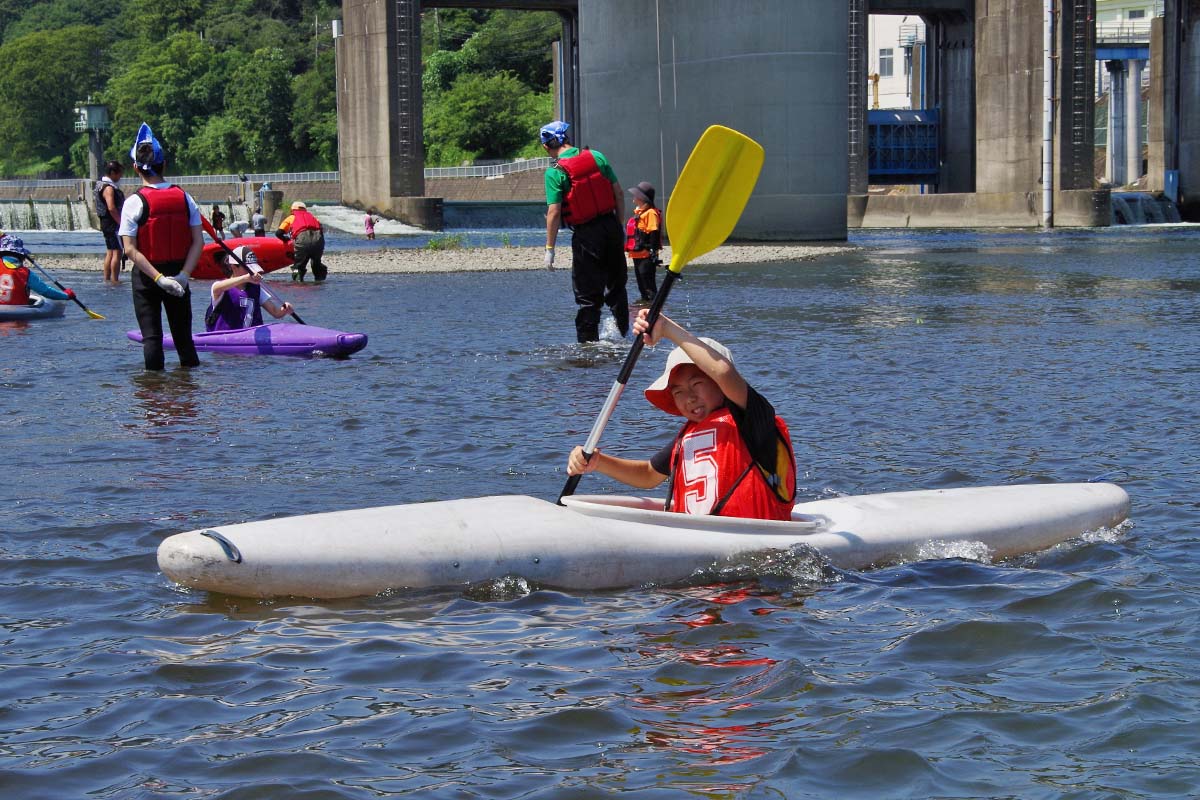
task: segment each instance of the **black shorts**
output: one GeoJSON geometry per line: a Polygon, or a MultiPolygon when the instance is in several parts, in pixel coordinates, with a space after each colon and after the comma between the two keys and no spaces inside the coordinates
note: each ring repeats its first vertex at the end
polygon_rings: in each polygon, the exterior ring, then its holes
{"type": "Polygon", "coordinates": [[[106,250],[123,250],[120,240],[117,234],[118,228],[117,226],[102,225],[101,229],[104,239],[106,250]]]}

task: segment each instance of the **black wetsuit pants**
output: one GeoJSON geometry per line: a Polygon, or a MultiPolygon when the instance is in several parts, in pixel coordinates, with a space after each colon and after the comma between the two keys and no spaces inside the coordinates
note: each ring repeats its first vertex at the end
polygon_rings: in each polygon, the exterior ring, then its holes
{"type": "Polygon", "coordinates": [[[657,291],[656,278],[656,269],[659,263],[656,255],[643,258],[634,258],[633,263],[639,292],[642,300],[648,302],[652,301],[657,291]]]}
{"type": "MultiPolygon", "coordinates": [[[[131,279],[134,309],[143,339],[143,349],[145,368],[149,370],[163,370],[165,365],[163,342],[162,311],[166,311],[170,331],[182,366],[187,367],[198,366],[200,362],[192,338],[192,313],[190,287],[183,297],[174,297],[163,290],[139,269],[134,268],[131,279]]],[[[180,270],[176,268],[173,274],[178,274],[180,270]]],[[[162,274],[172,274],[168,270],[162,274]]]]}
{"type": "Polygon", "coordinates": [[[578,342],[598,341],[602,308],[605,304],[610,308],[622,337],[628,334],[629,326],[629,314],[626,284],[628,275],[624,250],[624,234],[614,214],[609,213],[572,228],[572,285],[578,309],[575,322],[578,342]]]}
{"type": "Polygon", "coordinates": [[[314,279],[319,282],[325,280],[327,276],[327,269],[322,260],[325,243],[323,231],[308,229],[296,235],[294,245],[293,278],[303,280],[308,265],[311,260],[314,279]]]}

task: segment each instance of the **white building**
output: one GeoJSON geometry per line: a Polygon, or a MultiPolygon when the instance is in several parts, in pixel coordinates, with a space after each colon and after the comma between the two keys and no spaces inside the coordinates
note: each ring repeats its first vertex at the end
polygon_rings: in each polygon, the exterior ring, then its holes
{"type": "Polygon", "coordinates": [[[913,109],[914,89],[918,102],[921,95],[920,75],[917,75],[915,87],[913,76],[913,48],[923,47],[925,39],[925,25],[919,16],[870,15],[868,30],[868,77],[867,96],[869,109],[913,109]]]}

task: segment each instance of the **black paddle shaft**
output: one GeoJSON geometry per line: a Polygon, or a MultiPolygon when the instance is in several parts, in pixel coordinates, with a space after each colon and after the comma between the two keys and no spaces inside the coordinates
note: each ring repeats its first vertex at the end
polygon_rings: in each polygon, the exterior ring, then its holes
{"type": "MultiPolygon", "coordinates": [[[[632,345],[602,410],[593,427],[584,448],[585,461],[590,460],[605,426],[631,375],[634,367],[644,347],[644,337],[638,334],[632,345]]],[[[657,321],[671,289],[679,274],[668,269],[666,275],[651,304],[647,317],[650,331],[657,321]]],[[[557,501],[557,505],[563,505],[562,498],[575,493],[583,474],[569,476],[557,501]]]]}
{"type": "MultiPolygon", "coordinates": [[[[51,275],[39,264],[30,256],[29,261],[41,272],[47,277],[61,290],[65,293],[67,292],[66,287],[51,275]]],[[[73,296],[69,298],[78,305],[83,310],[90,315],[96,314],[94,313],[76,297],[73,296]]],[[[99,319],[103,319],[103,317],[96,316],[99,319]]]]}

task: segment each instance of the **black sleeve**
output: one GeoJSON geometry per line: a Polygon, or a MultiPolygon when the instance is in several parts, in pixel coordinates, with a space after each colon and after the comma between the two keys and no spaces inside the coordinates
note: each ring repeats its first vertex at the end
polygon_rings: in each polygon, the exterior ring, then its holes
{"type": "Polygon", "coordinates": [[[673,438],[672,441],[655,453],[650,459],[650,464],[653,469],[660,474],[665,475],[670,475],[671,459],[675,441],[673,438]]]}
{"type": "Polygon", "coordinates": [[[752,387],[748,387],[747,404],[744,410],[729,403],[730,411],[753,459],[767,471],[773,472],[776,465],[778,433],[775,421],[776,414],[773,406],[752,387]]]}

